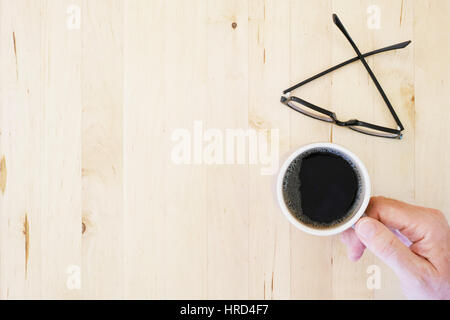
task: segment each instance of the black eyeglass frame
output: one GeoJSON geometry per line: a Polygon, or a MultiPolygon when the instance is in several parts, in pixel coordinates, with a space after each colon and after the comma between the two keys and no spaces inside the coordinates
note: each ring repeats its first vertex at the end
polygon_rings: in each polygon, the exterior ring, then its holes
{"type": "Polygon", "coordinates": [[[283,91],[283,94],[280,101],[287,106],[296,111],[312,118],[345,127],[348,127],[353,130],[361,133],[373,136],[396,139],[401,139],[404,128],[402,124],[385,93],[372,71],[368,65],[364,58],[379,53],[404,48],[412,42],[408,41],[403,42],[362,54],[357,47],[336,14],[333,14],[333,21],[350,43],[357,54],[357,56],[330,68],[303,81],[283,91]],[[315,105],[307,101],[295,96],[290,96],[290,92],[320,77],[346,65],[359,60],[362,62],[376,86],[398,126],[398,130],[373,124],[353,119],[346,121],[342,121],[338,120],[335,113],[315,105]],[[298,103],[319,113],[326,117],[317,116],[301,108],[296,107],[294,103],[298,103]],[[380,133],[366,131],[360,127],[378,131],[380,133]]]}

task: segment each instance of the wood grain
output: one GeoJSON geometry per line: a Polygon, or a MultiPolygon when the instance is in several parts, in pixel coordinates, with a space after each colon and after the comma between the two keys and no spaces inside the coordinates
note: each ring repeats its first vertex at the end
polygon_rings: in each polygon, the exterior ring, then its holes
{"type": "MultiPolygon", "coordinates": [[[[261,164],[249,164],[247,152],[244,163],[226,164],[207,164],[193,155],[190,164],[178,164],[173,161],[174,131],[189,132],[194,143],[195,126],[201,125],[199,145],[205,147],[205,132],[211,129],[222,135],[230,129],[277,130],[280,163],[296,148],[312,142],[329,141],[341,144],[356,153],[368,167],[374,193],[440,209],[450,218],[449,100],[449,3],[445,0],[352,1],[336,0],[307,1],[299,0],[194,1],[172,0],[0,0],[0,208],[0,298],[117,299],[217,298],[230,299],[399,299],[403,297],[395,275],[369,252],[357,264],[347,260],[345,248],[336,237],[320,238],[306,235],[289,224],[279,210],[273,194],[275,175],[261,175],[261,164]],[[356,54],[332,21],[331,13],[337,13],[363,53],[409,39],[413,42],[405,49],[378,54],[367,59],[406,128],[403,140],[393,141],[366,136],[299,115],[278,102],[282,89],[356,54]],[[367,289],[368,266],[377,265],[381,271],[381,289],[367,289]],[[367,8],[375,4],[380,9],[380,29],[369,29],[367,8]],[[68,28],[72,12],[68,8],[80,8],[80,28],[68,28]],[[80,288],[70,282],[80,276],[80,288]]],[[[334,110],[340,119],[355,118],[388,126],[396,125],[362,64],[358,61],[297,90],[295,94],[334,110]]],[[[263,141],[270,147],[272,137],[268,133],[263,141]]]]}
{"type": "Polygon", "coordinates": [[[83,284],[86,296],[94,298],[101,296],[99,290],[108,293],[102,298],[123,298],[124,277],[123,268],[124,235],[123,230],[124,213],[123,206],[123,78],[124,69],[123,48],[123,1],[83,1],[82,6],[83,26],[82,71],[82,221],[82,271],[83,279],[96,278],[96,283],[87,282],[83,284]],[[106,270],[105,265],[110,266],[106,270]]]}

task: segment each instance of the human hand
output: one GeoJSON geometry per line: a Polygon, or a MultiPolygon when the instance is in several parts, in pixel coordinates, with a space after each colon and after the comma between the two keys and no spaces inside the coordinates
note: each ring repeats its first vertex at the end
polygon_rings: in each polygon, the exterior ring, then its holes
{"type": "Polygon", "coordinates": [[[360,259],[366,247],[394,270],[400,281],[406,297],[410,299],[450,299],[450,229],[445,217],[439,210],[416,206],[395,200],[382,197],[372,197],[366,210],[367,217],[360,219],[356,224],[354,229],[349,229],[341,234],[341,239],[347,247],[349,258],[354,261],[360,259]],[[408,247],[400,241],[388,227],[397,229],[413,243],[408,247]]]}

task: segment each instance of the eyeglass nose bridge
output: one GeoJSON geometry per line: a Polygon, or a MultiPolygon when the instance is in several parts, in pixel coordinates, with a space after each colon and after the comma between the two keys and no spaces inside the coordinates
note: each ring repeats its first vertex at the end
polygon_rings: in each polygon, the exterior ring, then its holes
{"type": "Polygon", "coordinates": [[[335,118],[335,122],[334,122],[336,125],[344,127],[349,126],[355,125],[359,122],[357,121],[359,120],[353,119],[346,121],[340,121],[336,119],[335,117],[336,117],[334,113],[333,114],[334,118],[335,118]]]}

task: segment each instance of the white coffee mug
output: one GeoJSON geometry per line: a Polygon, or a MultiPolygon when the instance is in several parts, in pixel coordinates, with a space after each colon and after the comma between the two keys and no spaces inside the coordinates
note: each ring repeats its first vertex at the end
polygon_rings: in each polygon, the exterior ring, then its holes
{"type": "Polygon", "coordinates": [[[276,187],[277,199],[280,207],[283,213],[291,223],[299,229],[310,234],[321,236],[327,236],[340,233],[353,226],[361,217],[364,213],[370,200],[371,188],[370,179],[366,168],[363,163],[355,154],[341,146],[333,143],[315,143],[301,147],[291,154],[283,164],[280,169],[277,180],[276,187]],[[325,228],[315,228],[303,223],[294,216],[288,208],[285,202],[283,194],[283,181],[286,171],[293,160],[297,158],[300,155],[313,149],[317,149],[322,148],[335,151],[339,154],[344,155],[354,166],[358,172],[361,178],[361,193],[359,199],[359,204],[355,207],[354,211],[346,221],[333,227],[325,228]]]}

